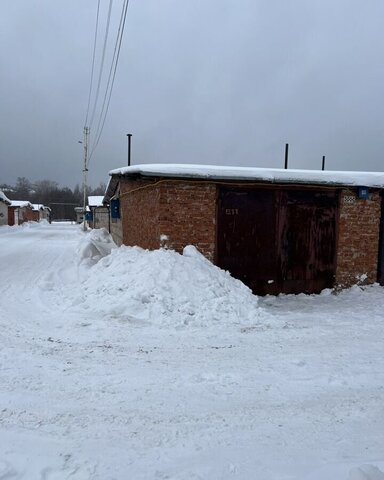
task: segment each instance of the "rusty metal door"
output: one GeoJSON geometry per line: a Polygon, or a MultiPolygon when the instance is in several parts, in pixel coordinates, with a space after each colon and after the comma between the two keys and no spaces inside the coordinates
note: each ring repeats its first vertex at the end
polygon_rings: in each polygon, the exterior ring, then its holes
{"type": "Polygon", "coordinates": [[[256,294],[299,293],[316,293],[333,286],[336,264],[336,235],[338,198],[336,192],[318,192],[310,191],[234,188],[225,187],[220,189],[218,207],[217,264],[248,285],[256,294]]]}
{"type": "Polygon", "coordinates": [[[275,243],[276,229],[275,193],[271,190],[265,190],[234,188],[226,188],[222,187],[219,194],[218,213],[217,262],[220,267],[228,271],[235,277],[241,280],[259,294],[276,293],[276,274],[277,270],[276,259],[276,247],[275,243]]]}
{"type": "Polygon", "coordinates": [[[325,288],[331,288],[334,282],[336,255],[336,219],[338,200],[335,192],[323,193],[308,191],[292,191],[279,191],[278,246],[278,263],[281,291],[285,293],[318,293],[325,288]]]}

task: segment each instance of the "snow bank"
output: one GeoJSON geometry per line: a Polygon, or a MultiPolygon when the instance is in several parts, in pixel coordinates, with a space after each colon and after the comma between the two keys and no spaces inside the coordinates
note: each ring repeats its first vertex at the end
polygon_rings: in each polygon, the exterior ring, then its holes
{"type": "MultiPolygon", "coordinates": [[[[22,229],[39,228],[49,225],[49,222],[45,220],[39,221],[41,222],[31,221],[25,222],[19,225],[14,225],[10,226],[8,225],[4,225],[0,226],[0,233],[14,232],[18,229],[22,229]]],[[[1,480],[1,476],[0,479],[1,480]]]]}
{"type": "Polygon", "coordinates": [[[105,228],[91,230],[82,239],[77,250],[78,260],[79,264],[91,266],[97,263],[102,258],[110,254],[113,249],[118,248],[105,228]]]}
{"type": "Polygon", "coordinates": [[[384,474],[377,466],[369,465],[363,465],[359,467],[352,469],[349,474],[348,480],[384,480],[384,474]]]}
{"type": "Polygon", "coordinates": [[[369,464],[356,465],[353,468],[352,465],[344,464],[343,463],[326,465],[316,472],[314,472],[310,475],[305,477],[303,480],[322,480],[326,479],[335,480],[384,480],[384,474],[381,469],[384,462],[378,462],[377,465],[369,464]]]}
{"type": "Polygon", "coordinates": [[[84,233],[78,225],[56,222],[50,225],[23,229],[19,227],[0,236],[0,364],[1,368],[0,411],[0,480],[117,480],[176,479],[249,480],[383,480],[384,304],[384,287],[355,287],[339,294],[267,296],[256,300],[247,289],[210,264],[191,247],[182,256],[170,251],[149,252],[132,248],[112,248],[111,253],[92,265],[101,252],[94,245],[110,239],[98,231],[84,233]],[[157,312],[148,326],[129,324],[135,304],[141,318],[157,312]],[[234,322],[256,321],[258,311],[261,325],[243,328],[227,326],[234,322]],[[176,312],[183,306],[182,297],[196,310],[194,315],[176,312]],[[158,322],[181,324],[187,317],[191,326],[160,328],[158,322]],[[111,312],[113,306],[127,314],[113,319],[100,311],[111,312]],[[174,308],[168,317],[159,310],[168,306],[174,308]],[[212,324],[211,328],[192,327],[200,319],[200,324],[212,324]],[[209,304],[216,306],[210,316],[209,304]],[[79,306],[73,304],[76,296],[79,306]]]}
{"type": "Polygon", "coordinates": [[[247,324],[256,322],[261,310],[257,304],[257,300],[248,287],[211,263],[192,246],[187,246],[182,255],[171,250],[162,249],[153,251],[144,250],[138,247],[128,247],[112,248],[106,232],[95,230],[83,239],[79,252],[79,261],[81,265],[92,265],[82,285],[81,294],[77,293],[74,304],[96,312],[128,321],[135,321],[156,323],[160,325],[186,325],[207,326],[213,323],[225,324],[247,324]],[[106,249],[111,253],[105,257],[106,249]]]}

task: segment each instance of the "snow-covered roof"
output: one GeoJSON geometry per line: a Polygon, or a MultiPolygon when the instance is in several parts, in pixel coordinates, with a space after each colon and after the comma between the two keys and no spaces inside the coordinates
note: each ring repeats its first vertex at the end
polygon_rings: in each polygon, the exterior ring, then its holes
{"type": "Polygon", "coordinates": [[[33,208],[32,204],[28,201],[22,201],[13,200],[11,201],[11,205],[12,207],[23,208],[27,208],[25,207],[33,208]]]}
{"type": "Polygon", "coordinates": [[[120,176],[168,177],[208,179],[217,180],[238,180],[277,183],[322,184],[346,186],[360,186],[384,188],[384,172],[327,171],[313,170],[283,169],[262,168],[186,164],[144,164],[120,168],[109,171],[109,176],[120,176]]]}
{"type": "Polygon", "coordinates": [[[42,204],[32,204],[32,207],[34,211],[43,210],[50,210],[48,211],[52,210],[48,207],[42,204]]]}
{"type": "Polygon", "coordinates": [[[104,196],[88,196],[88,205],[91,207],[98,207],[103,206],[103,200],[104,196]]]}
{"type": "Polygon", "coordinates": [[[11,205],[11,200],[9,199],[8,198],[4,193],[4,192],[0,190],[0,201],[2,201],[7,204],[10,205],[11,205]]]}

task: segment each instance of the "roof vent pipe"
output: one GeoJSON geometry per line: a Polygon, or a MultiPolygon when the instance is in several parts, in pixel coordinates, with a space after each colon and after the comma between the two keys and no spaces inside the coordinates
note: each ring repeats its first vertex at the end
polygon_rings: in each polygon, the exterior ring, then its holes
{"type": "Polygon", "coordinates": [[[323,156],[322,159],[322,171],[326,170],[325,169],[325,156],[323,156]]]}
{"type": "Polygon", "coordinates": [[[288,152],[289,146],[288,142],[285,146],[285,167],[283,168],[287,169],[288,167],[288,152]]]}
{"type": "Polygon", "coordinates": [[[128,140],[128,166],[132,165],[131,164],[131,140],[132,134],[127,134],[128,140]]]}

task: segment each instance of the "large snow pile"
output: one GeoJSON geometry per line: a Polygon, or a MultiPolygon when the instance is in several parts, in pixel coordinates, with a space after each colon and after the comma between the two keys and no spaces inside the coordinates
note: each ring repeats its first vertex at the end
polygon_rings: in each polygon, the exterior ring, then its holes
{"type": "Polygon", "coordinates": [[[154,479],[191,480],[384,480],[384,417],[383,413],[384,375],[384,289],[378,285],[351,288],[339,294],[266,296],[256,299],[246,288],[202,258],[193,248],[187,248],[183,256],[170,251],[147,252],[139,249],[115,248],[105,231],[83,232],[80,226],[57,222],[12,228],[0,227],[0,381],[0,480],[143,480],[154,479]],[[259,325],[237,327],[246,320],[259,325]],[[193,328],[197,322],[213,327],[193,328]],[[177,328],[186,318],[191,325],[177,328]],[[261,314],[252,320],[251,311],[261,314]],[[170,325],[159,329],[160,321],[170,325]],[[169,318],[162,312],[170,309],[169,318]],[[110,318],[114,307],[116,318],[110,318]]]}
{"type": "Polygon", "coordinates": [[[329,464],[325,465],[317,471],[299,480],[373,480],[384,480],[384,474],[382,470],[383,462],[377,462],[378,465],[369,464],[355,465],[339,463],[335,464],[329,464]]]}
{"type": "Polygon", "coordinates": [[[91,266],[98,262],[102,258],[110,254],[113,249],[117,247],[112,238],[105,228],[90,230],[87,235],[83,237],[79,244],[77,251],[79,264],[91,266]]]}
{"type": "Polygon", "coordinates": [[[161,249],[153,251],[144,250],[138,247],[122,247],[113,250],[109,234],[96,230],[86,236],[81,245],[79,252],[79,264],[89,266],[83,281],[81,290],[77,292],[73,305],[85,307],[87,310],[101,313],[105,316],[124,318],[128,321],[153,322],[163,325],[185,325],[190,324],[202,326],[214,323],[223,324],[255,324],[260,314],[257,299],[245,285],[211,263],[192,246],[186,246],[182,255],[172,250],[161,249]]]}
{"type": "Polygon", "coordinates": [[[384,473],[380,469],[375,466],[371,465],[362,465],[362,466],[355,468],[350,471],[348,480],[384,480],[384,473]]]}

